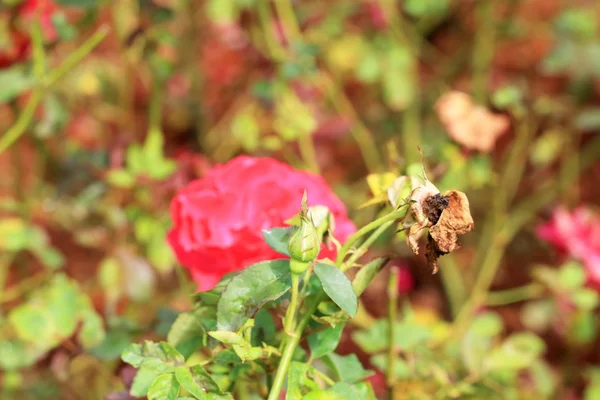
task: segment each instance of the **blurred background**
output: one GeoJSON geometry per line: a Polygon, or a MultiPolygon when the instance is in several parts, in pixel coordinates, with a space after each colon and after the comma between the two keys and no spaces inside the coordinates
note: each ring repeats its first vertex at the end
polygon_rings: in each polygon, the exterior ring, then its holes
{"type": "MultiPolygon", "coordinates": [[[[600,2],[591,0],[117,0],[2,0],[0,11],[0,374],[4,399],[121,399],[135,372],[121,364],[120,353],[129,343],[145,338],[164,338],[178,311],[188,310],[195,284],[177,263],[164,238],[170,226],[169,204],[177,190],[238,154],[269,156],[322,175],[347,206],[358,227],[376,218],[389,174],[420,173],[422,159],[431,179],[442,192],[451,188],[468,193],[476,230],[464,237],[461,251],[441,258],[440,274],[432,275],[424,256],[413,256],[399,235],[391,234],[379,242],[371,254],[393,254],[400,272],[399,298],[417,310],[421,321],[449,323],[472,292],[487,298],[486,308],[497,312],[505,333],[531,331],[543,339],[543,364],[513,382],[516,398],[532,382],[545,388],[544,398],[600,399],[600,360],[597,311],[600,262],[600,218],[596,212],[600,190],[600,2]],[[577,252],[568,240],[579,238],[577,252]]],[[[386,271],[363,297],[367,316],[360,330],[387,314],[386,271]]],[[[368,351],[349,331],[339,351],[358,353],[362,361],[377,368],[368,351]]]]}

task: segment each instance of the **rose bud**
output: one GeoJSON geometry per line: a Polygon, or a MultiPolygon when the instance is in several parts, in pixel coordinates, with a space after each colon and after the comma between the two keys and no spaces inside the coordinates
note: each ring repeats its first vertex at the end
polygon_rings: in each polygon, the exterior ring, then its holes
{"type": "Polygon", "coordinates": [[[305,191],[302,201],[302,210],[300,214],[300,224],[293,233],[288,242],[288,249],[291,258],[290,267],[293,274],[301,274],[306,270],[308,263],[314,260],[319,254],[321,245],[319,235],[315,226],[308,212],[307,205],[307,197],[305,191]]]}

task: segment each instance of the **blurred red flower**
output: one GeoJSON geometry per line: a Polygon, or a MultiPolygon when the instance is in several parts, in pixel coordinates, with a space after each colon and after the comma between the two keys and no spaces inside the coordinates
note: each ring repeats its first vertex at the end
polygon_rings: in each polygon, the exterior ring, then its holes
{"type": "Polygon", "coordinates": [[[398,294],[405,295],[411,292],[414,287],[414,280],[409,268],[404,265],[398,267],[398,294]]]}
{"type": "Polygon", "coordinates": [[[59,7],[51,0],[27,0],[19,6],[19,13],[20,17],[29,22],[35,18],[39,12],[39,19],[42,31],[45,39],[50,41],[55,40],[57,36],[57,32],[52,21],[52,17],[54,13],[59,7]]]}
{"type": "MultiPolygon", "coordinates": [[[[171,204],[171,215],[174,225],[168,235],[168,241],[182,264],[189,269],[201,291],[210,290],[227,273],[240,270],[256,262],[284,257],[274,251],[264,242],[261,230],[285,226],[285,221],[298,213],[303,192],[307,190],[309,206],[318,205],[327,206],[335,218],[335,237],[342,242],[356,230],[355,226],[349,219],[344,205],[320,176],[294,169],[288,165],[270,158],[258,158],[239,156],[222,165],[218,165],[211,169],[203,179],[193,181],[176,195],[171,204]]],[[[319,258],[335,258],[335,250],[324,246],[319,258]]]]}
{"type": "Polygon", "coordinates": [[[17,15],[24,24],[24,26],[20,26],[16,23],[17,19],[12,19],[8,22],[7,33],[7,43],[2,47],[0,47],[0,68],[5,68],[9,67],[13,64],[26,60],[29,56],[31,51],[31,40],[30,35],[25,31],[30,31],[29,26],[34,18],[39,14],[41,28],[43,33],[44,39],[50,41],[55,40],[57,36],[57,32],[52,21],[52,16],[58,7],[55,3],[50,0],[26,0],[16,8],[17,15]]]}
{"type": "Polygon", "coordinates": [[[563,256],[567,256],[582,262],[587,272],[589,283],[596,287],[600,288],[600,216],[587,208],[583,207],[579,207],[572,211],[566,209],[561,207],[554,210],[551,220],[547,223],[539,226],[536,231],[538,237],[551,243],[563,256]]]}

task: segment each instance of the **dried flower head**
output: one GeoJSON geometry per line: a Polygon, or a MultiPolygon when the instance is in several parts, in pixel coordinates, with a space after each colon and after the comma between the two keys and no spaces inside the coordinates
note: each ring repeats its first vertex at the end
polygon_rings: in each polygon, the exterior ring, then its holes
{"type": "Polygon", "coordinates": [[[442,195],[439,190],[426,179],[425,184],[414,189],[411,195],[410,215],[411,219],[407,237],[407,243],[414,253],[418,254],[418,241],[425,231],[425,227],[429,229],[426,253],[429,265],[433,268],[435,274],[438,269],[437,259],[442,255],[449,253],[459,248],[458,236],[472,230],[474,226],[474,222],[470,213],[468,199],[464,193],[452,190],[442,195]]]}

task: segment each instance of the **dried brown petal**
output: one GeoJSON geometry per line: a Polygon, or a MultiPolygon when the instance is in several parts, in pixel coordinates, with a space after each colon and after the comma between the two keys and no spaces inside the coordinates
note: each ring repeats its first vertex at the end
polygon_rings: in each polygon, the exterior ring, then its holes
{"type": "Polygon", "coordinates": [[[430,264],[434,268],[434,272],[437,271],[437,258],[441,255],[451,252],[459,248],[458,235],[464,234],[470,231],[474,228],[474,222],[470,212],[468,199],[464,193],[457,191],[449,191],[444,195],[448,200],[448,205],[442,212],[438,222],[429,229],[429,239],[427,247],[427,257],[430,264]]]}
{"type": "Polygon", "coordinates": [[[423,233],[425,228],[432,226],[433,222],[429,219],[426,210],[427,199],[439,193],[439,190],[427,180],[424,185],[419,186],[412,191],[410,199],[412,203],[410,207],[409,217],[412,223],[407,234],[407,243],[413,252],[417,255],[419,250],[418,241],[423,233]]]}

